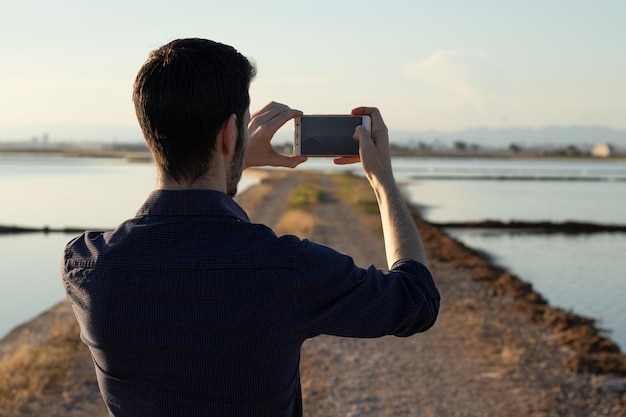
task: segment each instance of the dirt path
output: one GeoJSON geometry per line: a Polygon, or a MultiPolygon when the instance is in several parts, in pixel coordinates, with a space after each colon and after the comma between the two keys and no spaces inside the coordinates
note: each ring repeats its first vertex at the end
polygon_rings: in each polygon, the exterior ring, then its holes
{"type": "MultiPolygon", "coordinates": [[[[529,320],[528,315],[522,313],[512,296],[494,296],[494,288],[475,280],[476,270],[456,260],[455,249],[446,257],[439,254],[442,238],[440,231],[423,226],[422,232],[431,260],[431,268],[442,294],[442,307],[437,324],[428,332],[404,339],[392,337],[365,340],[321,336],[306,342],[303,348],[301,369],[305,415],[310,417],[357,416],[471,416],[475,417],[540,416],[626,416],[626,381],[624,377],[575,373],[561,366],[572,353],[547,325],[529,320]]],[[[386,264],[381,234],[371,216],[356,212],[354,208],[340,202],[338,183],[329,175],[275,170],[258,186],[241,195],[238,200],[250,214],[251,220],[276,227],[285,212],[288,195],[304,181],[316,181],[325,193],[322,203],[306,210],[317,219],[315,228],[306,237],[350,255],[362,266],[374,265],[384,268],[386,264]]],[[[39,399],[30,406],[31,413],[11,415],[97,417],[107,415],[96,387],[92,364],[85,347],[67,367],[62,394],[39,399]]]]}

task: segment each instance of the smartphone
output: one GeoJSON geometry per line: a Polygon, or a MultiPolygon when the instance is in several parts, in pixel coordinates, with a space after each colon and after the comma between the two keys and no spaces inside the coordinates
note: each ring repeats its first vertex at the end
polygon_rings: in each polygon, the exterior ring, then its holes
{"type": "Polygon", "coordinates": [[[359,156],[359,142],[353,138],[357,126],[362,125],[371,133],[371,120],[369,116],[335,115],[304,115],[294,119],[294,154],[299,155],[315,157],[359,156]]]}

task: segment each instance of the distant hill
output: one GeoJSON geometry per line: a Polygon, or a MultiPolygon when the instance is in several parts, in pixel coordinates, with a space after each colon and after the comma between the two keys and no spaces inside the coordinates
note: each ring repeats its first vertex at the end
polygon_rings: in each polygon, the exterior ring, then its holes
{"type": "Polygon", "coordinates": [[[390,132],[392,137],[399,143],[416,144],[420,142],[432,144],[450,145],[457,141],[461,141],[485,147],[504,148],[513,143],[527,147],[541,146],[541,147],[574,145],[579,147],[590,146],[604,142],[612,144],[619,148],[626,148],[626,130],[622,130],[597,126],[552,126],[539,128],[522,128],[518,127],[504,128],[496,128],[480,127],[451,132],[443,132],[431,130],[427,131],[403,132],[390,132]]]}

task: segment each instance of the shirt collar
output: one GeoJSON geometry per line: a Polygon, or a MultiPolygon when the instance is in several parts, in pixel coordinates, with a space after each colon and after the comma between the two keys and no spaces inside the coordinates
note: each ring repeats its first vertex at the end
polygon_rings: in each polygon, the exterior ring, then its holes
{"type": "Polygon", "coordinates": [[[224,193],[212,190],[191,189],[193,190],[154,190],[142,206],[137,213],[137,217],[148,216],[222,216],[233,217],[245,222],[250,222],[248,215],[231,197],[224,193]]]}

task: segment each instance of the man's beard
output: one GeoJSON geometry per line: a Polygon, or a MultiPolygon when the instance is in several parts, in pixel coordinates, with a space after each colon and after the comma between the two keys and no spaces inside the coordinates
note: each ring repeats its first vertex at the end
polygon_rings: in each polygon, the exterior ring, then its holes
{"type": "Polygon", "coordinates": [[[244,157],[244,142],[243,129],[238,129],[237,141],[236,141],[234,154],[231,163],[230,171],[227,180],[227,193],[230,197],[234,197],[236,195],[238,188],[238,184],[242,176],[244,157]]]}

